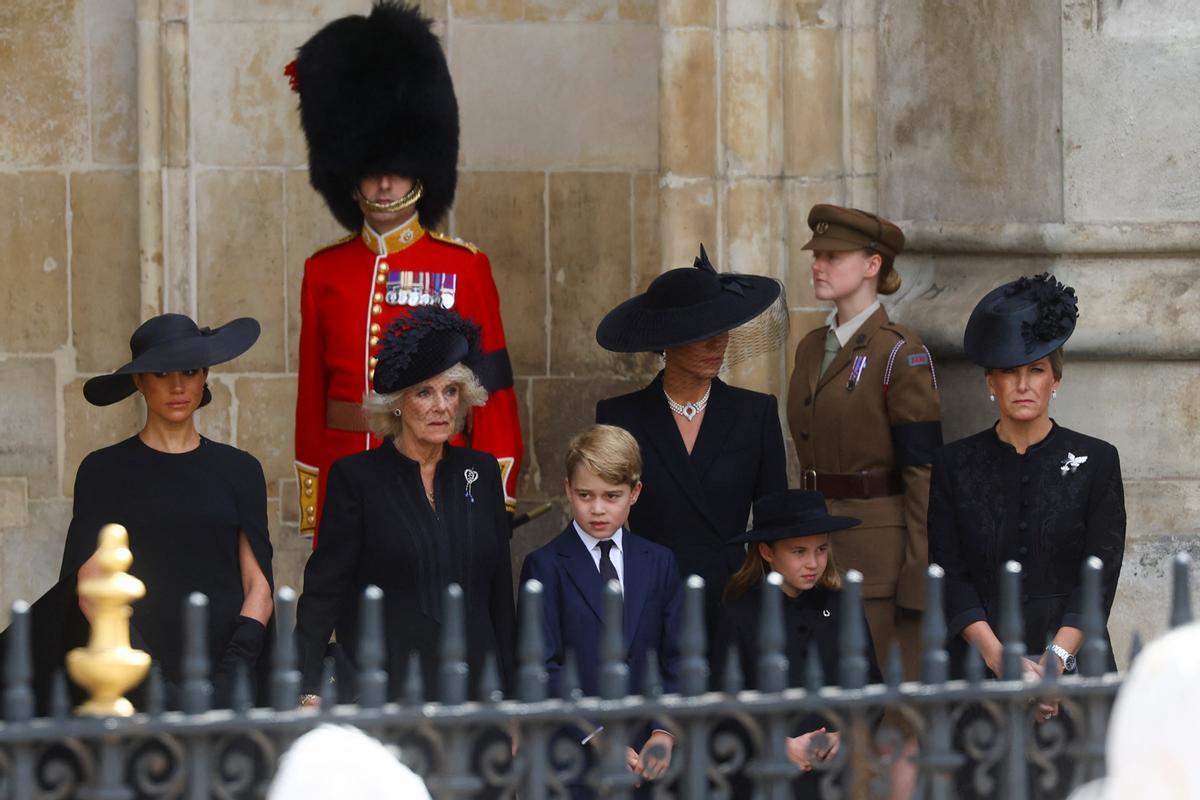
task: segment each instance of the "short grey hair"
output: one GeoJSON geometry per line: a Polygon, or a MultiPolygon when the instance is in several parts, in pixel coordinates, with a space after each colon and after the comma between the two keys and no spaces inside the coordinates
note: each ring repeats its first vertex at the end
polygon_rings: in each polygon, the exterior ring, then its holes
{"type": "MultiPolygon", "coordinates": [[[[399,436],[403,420],[392,412],[401,406],[407,394],[434,378],[430,378],[396,392],[381,394],[371,391],[365,393],[362,408],[368,429],[379,437],[399,436]]],[[[458,384],[460,388],[460,398],[458,410],[454,423],[454,433],[461,431],[471,408],[484,405],[488,398],[488,393],[474,372],[461,361],[435,377],[441,377],[458,384]]]]}

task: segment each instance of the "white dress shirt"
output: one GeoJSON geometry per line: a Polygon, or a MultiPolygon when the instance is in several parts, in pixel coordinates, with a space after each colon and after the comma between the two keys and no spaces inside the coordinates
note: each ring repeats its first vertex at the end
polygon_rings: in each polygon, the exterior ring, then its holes
{"type": "Polygon", "coordinates": [[[877,299],[864,310],[851,319],[840,325],[837,325],[837,308],[832,310],[826,320],[826,324],[834,331],[839,343],[843,347],[847,344],[862,325],[881,305],[877,299]]]}
{"type": "MultiPolygon", "coordinates": [[[[616,571],[622,592],[624,594],[624,576],[622,546],[623,527],[617,530],[610,539],[615,544],[610,551],[610,559],[616,571]]],[[[573,526],[591,557],[599,573],[601,554],[600,543],[605,540],[594,537],[587,533],[577,522],[573,520],[573,526]]]]}

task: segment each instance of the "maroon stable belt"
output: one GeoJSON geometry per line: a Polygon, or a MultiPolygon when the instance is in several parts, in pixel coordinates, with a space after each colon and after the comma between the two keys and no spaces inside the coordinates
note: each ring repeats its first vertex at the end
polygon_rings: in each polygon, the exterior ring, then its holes
{"type": "Polygon", "coordinates": [[[836,499],[867,499],[896,495],[903,493],[903,485],[898,474],[893,471],[884,469],[866,470],[849,473],[834,473],[822,472],[812,469],[805,469],[802,474],[802,488],[819,491],[829,500],[836,499]]]}
{"type": "Polygon", "coordinates": [[[364,432],[368,430],[361,403],[327,399],[326,410],[326,426],[330,428],[354,432],[364,432]]]}

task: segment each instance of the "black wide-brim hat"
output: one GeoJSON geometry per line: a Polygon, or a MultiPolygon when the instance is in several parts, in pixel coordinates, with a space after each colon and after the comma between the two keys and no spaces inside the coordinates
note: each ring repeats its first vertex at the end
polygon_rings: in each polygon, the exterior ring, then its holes
{"type": "Polygon", "coordinates": [[[457,102],[445,55],[429,20],[414,7],[384,0],[374,4],[369,16],[350,15],[329,23],[300,47],[297,58],[286,71],[300,97],[300,121],[307,141],[310,181],[342,226],[357,232],[365,218],[353,194],[363,177],[389,173],[420,180],[424,188],[416,207],[425,227],[436,227],[453,202],[456,186],[460,128],[457,102]]]}
{"type": "Polygon", "coordinates": [[[986,369],[1008,369],[1031,363],[1051,354],[1065,343],[1074,331],[1078,315],[1076,295],[1073,288],[1065,286],[1047,272],[1033,277],[1024,277],[991,290],[980,301],[970,315],[964,335],[964,351],[971,361],[986,369]]]}
{"type": "MultiPolygon", "coordinates": [[[[248,350],[257,341],[261,330],[258,321],[250,317],[239,318],[217,328],[200,327],[190,318],[182,314],[168,313],[151,318],[137,328],[130,339],[131,360],[110,374],[93,377],[84,383],[83,392],[88,402],[98,406],[107,406],[122,400],[136,392],[133,375],[141,373],[162,373],[205,368],[232,360],[248,350]]],[[[211,394],[206,385],[201,407],[211,401],[211,394]]]]}
{"type": "Polygon", "coordinates": [[[612,352],[656,352],[701,341],[731,330],[755,318],[764,311],[781,295],[782,287],[778,281],[764,276],[724,273],[717,273],[701,244],[700,254],[692,267],[673,269],[655,278],[645,292],[623,302],[606,314],[597,328],[596,340],[603,348],[612,352]]]}
{"type": "Polygon", "coordinates": [[[772,542],[785,539],[829,533],[854,527],[862,523],[860,519],[846,516],[836,516],[828,513],[824,496],[820,492],[807,490],[789,489],[763,496],[753,504],[753,527],[742,535],[733,539],[732,543],[772,542]]]}
{"type": "Polygon", "coordinates": [[[475,371],[474,365],[479,356],[480,327],[476,324],[441,306],[417,306],[393,322],[384,335],[373,378],[373,390],[379,394],[391,394],[416,385],[449,369],[460,362],[475,371]]]}

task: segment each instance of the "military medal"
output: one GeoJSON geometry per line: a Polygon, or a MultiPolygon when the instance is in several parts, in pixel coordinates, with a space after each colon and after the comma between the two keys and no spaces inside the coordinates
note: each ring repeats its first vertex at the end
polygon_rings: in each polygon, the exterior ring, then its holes
{"type": "Polygon", "coordinates": [[[440,290],[441,298],[441,303],[444,308],[449,309],[453,307],[455,303],[456,285],[456,274],[442,274],[443,279],[440,290]]]}
{"type": "Polygon", "coordinates": [[[402,291],[400,277],[401,273],[397,272],[389,272],[387,277],[385,301],[389,305],[395,306],[403,303],[405,293],[402,291]]]}
{"type": "Polygon", "coordinates": [[[419,277],[419,301],[420,305],[429,305],[431,300],[430,290],[430,273],[418,273],[419,277]]]}
{"type": "Polygon", "coordinates": [[[864,354],[855,356],[853,362],[849,379],[847,383],[847,390],[852,391],[856,386],[859,381],[867,363],[867,355],[864,354]]]}
{"type": "Polygon", "coordinates": [[[406,273],[407,279],[407,296],[406,305],[413,306],[419,305],[420,297],[420,292],[417,283],[417,273],[411,271],[406,273]]]}

